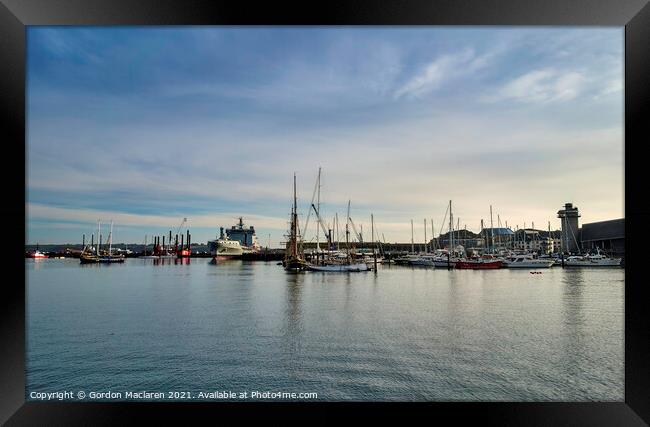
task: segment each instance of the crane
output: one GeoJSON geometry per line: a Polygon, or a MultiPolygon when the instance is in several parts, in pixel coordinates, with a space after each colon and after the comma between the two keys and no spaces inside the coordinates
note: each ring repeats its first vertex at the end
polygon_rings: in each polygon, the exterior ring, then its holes
{"type": "Polygon", "coordinates": [[[176,233],[177,235],[181,233],[180,232],[183,226],[187,221],[187,218],[183,218],[182,222],[181,223],[178,228],[176,233]]]}

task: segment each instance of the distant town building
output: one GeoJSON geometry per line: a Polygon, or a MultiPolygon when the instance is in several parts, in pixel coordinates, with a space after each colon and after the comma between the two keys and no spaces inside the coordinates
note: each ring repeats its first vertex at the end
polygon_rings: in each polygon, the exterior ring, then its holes
{"type": "Polygon", "coordinates": [[[485,242],[486,248],[491,249],[497,249],[510,248],[512,245],[514,233],[510,228],[502,227],[495,227],[493,228],[484,228],[480,231],[479,235],[485,242]]]}
{"type": "Polygon", "coordinates": [[[542,254],[547,254],[560,251],[561,247],[561,240],[562,232],[559,230],[549,232],[548,231],[533,229],[522,229],[515,232],[513,246],[516,249],[524,251],[533,251],[542,254]]]}
{"type": "MultiPolygon", "coordinates": [[[[470,247],[484,247],[484,240],[480,235],[465,229],[453,231],[452,235],[454,243],[454,246],[460,245],[467,248],[470,247]]],[[[450,240],[450,233],[439,234],[439,237],[428,242],[431,244],[438,248],[444,248],[449,246],[450,240]]]]}

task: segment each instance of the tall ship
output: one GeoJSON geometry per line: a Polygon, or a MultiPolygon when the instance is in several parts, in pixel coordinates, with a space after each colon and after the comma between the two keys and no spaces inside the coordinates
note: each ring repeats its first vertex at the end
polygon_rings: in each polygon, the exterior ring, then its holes
{"type": "MultiPolygon", "coordinates": [[[[99,237],[97,247],[94,252],[89,250],[88,246],[84,247],[80,256],[80,264],[103,263],[123,263],[126,257],[122,254],[113,254],[112,243],[113,222],[111,221],[110,231],[108,238],[108,251],[101,249],[101,237],[99,237]]],[[[98,220],[98,230],[97,235],[101,236],[101,224],[98,220]]]]}
{"type": "Polygon", "coordinates": [[[287,272],[297,272],[306,270],[309,267],[305,260],[303,251],[300,243],[301,239],[298,226],[297,200],[296,189],[296,176],[294,172],[293,187],[293,201],[290,220],[289,241],[287,242],[285,256],[282,264],[287,272]]]}
{"type": "Polygon", "coordinates": [[[224,227],[220,227],[220,236],[215,240],[208,242],[209,249],[212,256],[217,260],[221,260],[240,257],[246,253],[250,253],[259,252],[260,248],[256,234],[253,226],[246,226],[243,222],[243,217],[239,217],[238,223],[230,228],[224,231],[224,227]]]}

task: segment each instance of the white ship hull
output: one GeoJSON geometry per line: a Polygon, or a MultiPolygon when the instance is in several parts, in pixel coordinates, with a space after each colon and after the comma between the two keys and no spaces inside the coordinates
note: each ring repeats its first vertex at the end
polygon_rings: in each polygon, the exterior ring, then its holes
{"type": "Polygon", "coordinates": [[[409,260],[409,265],[416,266],[434,266],[434,262],[433,259],[425,257],[420,257],[422,258],[414,258],[409,260]]]}
{"type": "Polygon", "coordinates": [[[621,263],[621,259],[610,259],[608,258],[606,259],[593,260],[587,259],[565,260],[564,267],[619,267],[621,263]]]}
{"type": "Polygon", "coordinates": [[[554,264],[554,260],[548,261],[538,261],[532,260],[534,261],[512,262],[504,262],[503,266],[507,268],[522,268],[526,269],[533,268],[550,268],[554,264]]]}
{"type": "Polygon", "coordinates": [[[217,239],[219,240],[209,242],[210,246],[210,253],[213,257],[221,259],[230,258],[241,257],[244,252],[244,250],[240,244],[239,241],[226,239],[217,239]]]}
{"type": "Polygon", "coordinates": [[[458,259],[452,257],[449,261],[445,258],[434,258],[433,261],[434,266],[440,268],[445,268],[449,267],[450,268],[454,268],[458,259]]]}

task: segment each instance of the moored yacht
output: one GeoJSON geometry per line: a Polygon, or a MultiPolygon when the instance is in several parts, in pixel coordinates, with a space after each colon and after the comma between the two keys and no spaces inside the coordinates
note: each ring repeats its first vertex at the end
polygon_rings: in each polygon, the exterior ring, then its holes
{"type": "Polygon", "coordinates": [[[529,254],[519,254],[506,257],[503,261],[503,266],[507,268],[549,268],[553,265],[555,261],[549,258],[546,259],[536,258],[529,254]]]}
{"type": "Polygon", "coordinates": [[[565,267],[619,267],[621,264],[621,258],[610,258],[606,256],[601,254],[598,249],[596,254],[588,254],[581,256],[569,256],[564,262],[565,267]]]}

